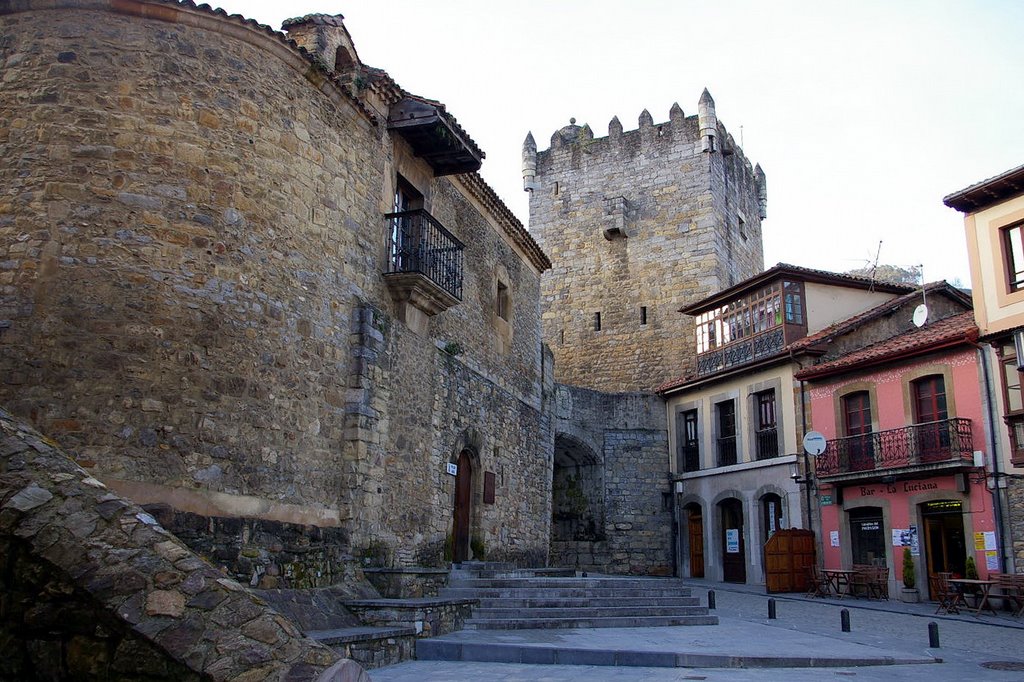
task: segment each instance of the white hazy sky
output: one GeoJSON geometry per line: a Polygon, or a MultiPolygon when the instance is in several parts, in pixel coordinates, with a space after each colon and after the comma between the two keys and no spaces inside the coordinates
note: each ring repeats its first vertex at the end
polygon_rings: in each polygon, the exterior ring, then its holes
{"type": "Polygon", "coordinates": [[[527,196],[522,190],[519,150],[528,130],[544,150],[552,133],[573,117],[602,137],[613,114],[632,130],[643,108],[650,111],[656,123],[666,121],[671,103],[678,101],[687,115],[695,114],[701,89],[708,87],[716,101],[718,117],[739,142],[750,160],[763,166],[768,179],[768,218],[763,224],[766,267],[780,261],[841,272],[871,262],[882,240],[880,262],[905,266],[923,264],[925,279],[969,280],[962,216],[941,203],[944,195],[1024,163],[1024,51],[1024,2],[1013,0],[816,0],[539,1],[492,3],[478,0],[343,2],[223,0],[211,3],[278,29],[285,18],[317,12],[343,14],[363,62],[386,70],[405,90],[442,101],[487,154],[481,173],[525,224],[529,222],[527,196]]]}

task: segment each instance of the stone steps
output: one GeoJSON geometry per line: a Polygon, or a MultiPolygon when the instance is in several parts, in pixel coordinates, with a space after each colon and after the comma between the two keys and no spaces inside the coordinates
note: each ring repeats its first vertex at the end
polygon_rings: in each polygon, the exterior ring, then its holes
{"type": "Polygon", "coordinates": [[[573,608],[560,607],[508,608],[485,606],[473,609],[473,614],[470,622],[483,620],[506,619],[514,620],[518,619],[549,618],[556,614],[560,618],[578,618],[582,619],[626,617],[674,616],[707,615],[707,609],[696,605],[690,606],[667,605],[661,606],[610,606],[603,604],[599,606],[586,605],[573,608]]]}
{"type": "Polygon", "coordinates": [[[480,600],[463,627],[468,630],[548,629],[555,628],[622,628],[691,625],[714,625],[718,622],[679,579],[594,576],[585,578],[576,576],[528,575],[529,571],[520,571],[500,577],[486,578],[479,574],[492,568],[459,570],[459,577],[440,592],[443,597],[480,600]]]}
{"type": "Polygon", "coordinates": [[[464,629],[471,630],[481,629],[494,630],[533,629],[600,628],[623,628],[704,625],[717,625],[718,621],[717,616],[701,615],[641,616],[599,617],[544,617],[522,618],[498,618],[494,619],[472,618],[464,622],[464,629]]]}

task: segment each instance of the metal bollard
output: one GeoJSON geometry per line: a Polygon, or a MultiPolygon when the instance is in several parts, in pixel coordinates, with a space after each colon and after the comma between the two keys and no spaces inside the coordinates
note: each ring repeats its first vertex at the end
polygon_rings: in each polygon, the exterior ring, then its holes
{"type": "Polygon", "coordinates": [[[848,609],[842,609],[840,613],[841,617],[841,626],[842,632],[851,632],[850,618],[850,614],[848,609]]]}
{"type": "Polygon", "coordinates": [[[768,619],[776,619],[776,603],[775,599],[771,598],[768,601],[768,619]]]}
{"type": "Polygon", "coordinates": [[[938,626],[936,622],[931,622],[928,624],[929,646],[931,648],[940,648],[940,644],[938,626]]]}
{"type": "Polygon", "coordinates": [[[716,607],[715,600],[715,594],[714,590],[708,590],[708,609],[713,611],[716,607]]]}

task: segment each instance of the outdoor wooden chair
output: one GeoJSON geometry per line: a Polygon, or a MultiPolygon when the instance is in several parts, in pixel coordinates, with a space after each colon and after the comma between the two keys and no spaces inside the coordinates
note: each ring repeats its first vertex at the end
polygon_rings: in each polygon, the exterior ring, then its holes
{"type": "Polygon", "coordinates": [[[850,591],[854,596],[858,597],[862,596],[871,597],[872,593],[872,582],[874,578],[875,566],[864,564],[853,564],[854,575],[851,578],[850,591]]]}
{"type": "Polygon", "coordinates": [[[1024,575],[1007,574],[999,573],[991,573],[988,579],[995,580],[1005,602],[1009,607],[1014,616],[1021,616],[1024,612],[1024,575]]]}
{"type": "Polygon", "coordinates": [[[949,581],[953,573],[945,572],[941,572],[933,575],[930,581],[930,590],[932,598],[938,602],[938,607],[935,614],[944,613],[948,614],[959,613],[959,606],[968,607],[962,594],[949,581]]]}
{"type": "Polygon", "coordinates": [[[874,567],[872,573],[871,579],[868,585],[869,586],[870,596],[880,599],[889,600],[888,586],[889,572],[889,567],[874,567]]]}
{"type": "Polygon", "coordinates": [[[807,566],[807,580],[808,590],[806,596],[810,598],[819,597],[828,597],[830,593],[830,588],[828,579],[823,575],[816,565],[807,566]]]}

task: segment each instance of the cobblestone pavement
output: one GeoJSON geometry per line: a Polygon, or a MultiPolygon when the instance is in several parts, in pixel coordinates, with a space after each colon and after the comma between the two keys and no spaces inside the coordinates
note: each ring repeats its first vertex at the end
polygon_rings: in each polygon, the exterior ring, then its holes
{"type": "MultiPolygon", "coordinates": [[[[716,613],[723,622],[740,626],[759,639],[758,646],[788,639],[772,636],[773,629],[780,628],[834,638],[836,645],[853,643],[876,648],[881,656],[896,651],[915,656],[930,655],[943,659],[939,664],[804,669],[784,668],[725,669],[721,668],[637,668],[594,666],[542,666],[515,664],[415,661],[370,672],[374,682],[439,682],[443,680],[545,681],[550,682],[648,680],[652,682],[694,680],[743,682],[757,680],[782,680],[797,682],[824,680],[857,680],[864,682],[899,680],[906,682],[952,680],[1024,681],[1024,620],[1006,615],[977,617],[971,615],[935,616],[933,604],[906,605],[895,602],[813,600],[785,595],[776,596],[777,620],[767,620],[767,596],[760,588],[725,585],[718,583],[690,582],[705,600],[707,589],[716,589],[716,613]],[[940,649],[928,649],[928,624],[934,622],[939,625],[940,649]],[[840,611],[845,608],[850,611],[851,633],[840,632],[840,611]],[[995,663],[1017,670],[998,670],[982,665],[995,663]]],[[[828,652],[787,651],[779,649],[777,656],[820,654],[828,652]]],[[[613,635],[609,633],[608,649],[617,647],[613,635]]],[[[751,643],[736,642],[737,651],[751,643]]]]}

